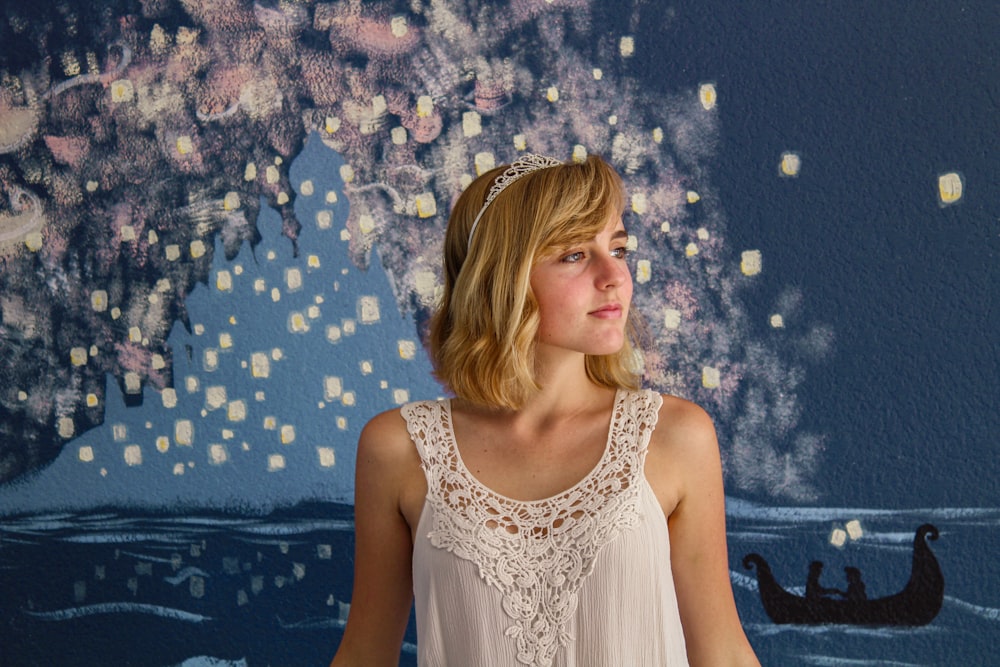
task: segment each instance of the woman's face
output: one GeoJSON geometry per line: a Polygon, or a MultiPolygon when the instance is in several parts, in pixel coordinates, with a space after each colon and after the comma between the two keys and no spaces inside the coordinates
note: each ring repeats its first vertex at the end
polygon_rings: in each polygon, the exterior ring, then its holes
{"type": "Polygon", "coordinates": [[[590,355],[604,355],[617,353],[625,343],[625,331],[633,289],[632,279],[627,263],[627,233],[619,215],[614,215],[594,238],[563,248],[542,260],[532,269],[530,284],[540,311],[540,322],[536,343],[541,347],[554,347],[590,355]]]}

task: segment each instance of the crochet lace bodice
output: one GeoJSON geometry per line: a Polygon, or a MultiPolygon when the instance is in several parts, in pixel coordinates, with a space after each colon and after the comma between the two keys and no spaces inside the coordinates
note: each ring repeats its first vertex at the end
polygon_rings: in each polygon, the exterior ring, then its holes
{"type": "MultiPolygon", "coordinates": [[[[657,506],[642,472],[646,450],[662,398],[655,392],[617,392],[605,450],[599,462],[583,479],[565,491],[543,500],[517,501],[495,492],[478,481],[464,465],[455,439],[449,401],[423,402],[406,405],[402,410],[411,436],[419,451],[428,486],[424,512],[431,520],[421,519],[415,552],[414,578],[418,599],[418,633],[421,623],[419,552],[423,538],[435,551],[450,553],[449,566],[472,567],[481,582],[489,586],[503,613],[496,616],[502,626],[496,629],[510,646],[518,664],[545,666],[556,664],[557,653],[574,642],[583,584],[592,575],[602,550],[619,536],[639,524],[643,514],[657,513],[657,506]],[[454,563],[456,557],[465,563],[454,563]]],[[[669,562],[654,564],[669,574],[669,562]]],[[[438,574],[428,573],[433,585],[438,574]]]]}

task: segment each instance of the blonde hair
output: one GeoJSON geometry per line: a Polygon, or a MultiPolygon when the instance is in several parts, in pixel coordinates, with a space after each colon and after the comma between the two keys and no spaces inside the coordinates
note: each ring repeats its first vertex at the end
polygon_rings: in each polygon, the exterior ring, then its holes
{"type": "MultiPolygon", "coordinates": [[[[444,294],[431,322],[429,346],[436,376],[454,395],[480,405],[512,409],[520,408],[539,387],[535,377],[534,348],[540,319],[537,304],[530,286],[530,272],[537,262],[560,248],[592,238],[605,228],[610,218],[622,214],[624,203],[623,182],[611,166],[593,154],[580,164],[569,163],[528,173],[507,186],[483,212],[471,243],[468,234],[493,182],[509,165],[504,165],[480,176],[461,194],[451,212],[444,243],[444,294]]],[[[637,356],[639,329],[631,308],[626,327],[626,342],[616,354],[585,357],[586,373],[595,384],[612,388],[636,388],[640,382],[637,356]]]]}

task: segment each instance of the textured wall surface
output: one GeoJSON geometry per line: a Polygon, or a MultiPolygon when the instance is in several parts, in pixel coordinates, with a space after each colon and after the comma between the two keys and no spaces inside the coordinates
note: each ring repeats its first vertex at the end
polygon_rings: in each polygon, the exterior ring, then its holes
{"type": "Polygon", "coordinates": [[[409,400],[440,396],[420,340],[440,286],[440,245],[451,202],[474,176],[527,150],[572,159],[599,152],[624,174],[638,308],[650,324],[647,385],[697,401],[715,417],[726,470],[732,579],[748,633],[765,664],[988,664],[1000,631],[1000,590],[988,566],[1000,540],[998,255],[1000,234],[997,8],[993,3],[775,3],[756,11],[737,3],[583,0],[295,2],[122,0],[103,2],[10,2],[0,13],[0,567],[3,664],[325,664],[337,644],[350,604],[354,445],[367,418],[409,400]],[[930,547],[945,590],[920,589],[909,603],[942,605],[927,626],[776,625],[743,555],[758,552],[785,588],[802,594],[810,560],[824,561],[823,584],[844,588],[844,566],[861,569],[870,599],[895,594],[907,585],[918,525],[938,527],[930,547]]]}

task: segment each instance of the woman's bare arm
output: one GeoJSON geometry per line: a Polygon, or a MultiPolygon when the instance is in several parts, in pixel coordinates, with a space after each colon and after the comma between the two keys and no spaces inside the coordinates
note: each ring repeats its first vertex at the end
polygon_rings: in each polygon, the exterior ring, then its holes
{"type": "Polygon", "coordinates": [[[373,667],[396,666],[412,602],[412,549],[411,530],[401,510],[400,500],[412,479],[415,466],[419,475],[419,459],[398,410],[376,416],[363,429],[358,445],[355,484],[355,540],[354,584],[350,612],[342,641],[330,667],[373,667]]]}
{"type": "Polygon", "coordinates": [[[747,666],[759,667],[759,663],[744,633],[735,604],[730,577],[726,544],[724,498],[721,463],[715,429],[708,414],[695,404],[666,395],[647,458],[647,475],[668,517],[671,547],[671,564],[690,664],[694,667],[747,666]]]}

